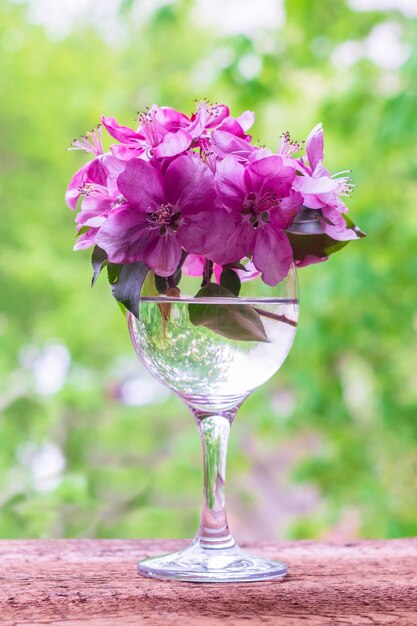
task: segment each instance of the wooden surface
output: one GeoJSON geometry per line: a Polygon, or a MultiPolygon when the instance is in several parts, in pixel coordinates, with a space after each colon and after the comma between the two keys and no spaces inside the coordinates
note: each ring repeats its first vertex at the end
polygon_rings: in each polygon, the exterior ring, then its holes
{"type": "Polygon", "coordinates": [[[135,563],[140,558],[177,549],[185,542],[169,541],[81,540],[32,540],[28,541],[0,541],[0,624],[9,626],[28,625],[81,626],[193,625],[207,626],[211,624],[242,625],[306,626],[373,625],[417,626],[417,540],[370,541],[340,545],[309,542],[277,543],[245,546],[260,554],[285,560],[290,565],[290,574],[284,581],[247,584],[209,585],[165,582],[140,578],[135,571],[135,563]]]}

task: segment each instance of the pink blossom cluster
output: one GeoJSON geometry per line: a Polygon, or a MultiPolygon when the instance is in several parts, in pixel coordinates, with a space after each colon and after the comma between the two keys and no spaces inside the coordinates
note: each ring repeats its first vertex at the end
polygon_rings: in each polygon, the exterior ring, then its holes
{"type": "MultiPolygon", "coordinates": [[[[161,277],[173,276],[186,252],[188,256],[183,269],[192,274],[201,274],[205,258],[220,266],[250,261],[252,276],[260,274],[267,285],[275,285],[287,275],[294,256],[288,232],[303,207],[317,211],[323,233],[340,242],[358,238],[355,230],[348,226],[343,216],[347,209],[341,198],[349,194],[352,186],[345,171],[332,176],[323,164],[323,130],[320,123],[311,132],[305,144],[306,156],[296,157],[302,146],[283,133],[277,152],[255,145],[247,132],[254,122],[254,114],[247,110],[235,119],[224,104],[210,105],[203,101],[199,103],[196,113],[188,116],[169,107],[153,106],[139,117],[139,126],[135,129],[119,125],[113,117],[103,117],[101,126],[72,144],[73,149],[83,149],[92,154],[91,160],[80,168],[71,179],[66,196],[68,206],[75,210],[82,198],[76,218],[78,237],[75,249],[84,249],[96,245],[106,252],[109,263],[129,264],[141,261],[161,277]],[[116,142],[105,153],[102,144],[102,126],[116,142]]],[[[311,256],[301,261],[303,265],[323,259],[311,256]]]]}

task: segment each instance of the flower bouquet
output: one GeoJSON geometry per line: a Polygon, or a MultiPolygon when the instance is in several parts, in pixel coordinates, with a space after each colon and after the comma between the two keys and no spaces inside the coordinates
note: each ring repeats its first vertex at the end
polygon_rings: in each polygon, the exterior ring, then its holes
{"type": "Polygon", "coordinates": [[[213,582],[250,581],[277,578],[286,574],[286,564],[246,554],[235,544],[227,523],[224,492],[227,439],[236,411],[248,395],[278,370],[292,346],[298,319],[298,302],[295,268],[320,262],[364,233],[349,220],[343,200],[353,189],[348,170],[332,175],[323,165],[323,130],[320,123],[312,130],[305,143],[305,156],[300,155],[304,145],[292,140],[288,132],[283,133],[276,151],[256,145],[248,132],[255,118],[249,110],[234,118],[226,105],[201,102],[190,117],[170,107],[153,106],[140,115],[135,129],[119,125],[113,117],[102,117],[102,124],[72,144],[72,149],[81,149],[91,154],[91,159],[72,176],[65,199],[72,210],[78,208],[76,250],[92,247],[93,285],[105,266],[112,293],[126,314],[132,342],[142,362],[163,383],[176,392],[191,409],[201,435],[204,463],[204,493],[200,528],[192,544],[180,552],[140,562],[139,573],[158,578],[213,582]],[[102,127],[115,142],[105,152],[102,143],[102,127]]]}

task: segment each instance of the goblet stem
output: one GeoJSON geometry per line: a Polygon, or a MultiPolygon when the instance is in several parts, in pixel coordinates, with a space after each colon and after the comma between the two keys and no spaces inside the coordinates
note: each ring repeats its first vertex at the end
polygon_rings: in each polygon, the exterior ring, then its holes
{"type": "Polygon", "coordinates": [[[227,448],[230,429],[233,418],[230,414],[225,415],[207,414],[194,414],[199,430],[202,444],[204,468],[204,492],[201,513],[200,527],[196,537],[202,547],[209,549],[222,549],[234,546],[234,541],[228,527],[225,503],[225,487],[227,448]]]}
{"type": "Polygon", "coordinates": [[[280,578],[286,575],[287,567],[283,562],[269,560],[248,554],[236,545],[229,531],[225,505],[225,480],[227,447],[230,428],[240,402],[233,410],[218,413],[204,412],[200,410],[192,409],[199,429],[202,443],[204,466],[204,493],[202,506],[200,527],[192,543],[181,551],[153,558],[146,559],[138,564],[138,572],[142,575],[155,578],[179,580],[193,582],[211,582],[216,583],[256,581],[280,578]]]}

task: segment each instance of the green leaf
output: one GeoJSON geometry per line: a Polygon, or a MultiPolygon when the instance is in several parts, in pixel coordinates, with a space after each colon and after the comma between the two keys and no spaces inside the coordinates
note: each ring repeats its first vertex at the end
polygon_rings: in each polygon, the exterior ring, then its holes
{"type": "Polygon", "coordinates": [[[345,247],[350,242],[346,241],[336,241],[324,233],[311,235],[286,232],[292,248],[294,260],[302,261],[307,256],[314,256],[320,258],[328,257],[331,254],[345,247]]]}
{"type": "Polygon", "coordinates": [[[166,294],[168,287],[168,285],[166,277],[162,277],[156,274],[155,275],[155,286],[158,292],[158,294],[166,294]]]}
{"type": "Polygon", "coordinates": [[[176,271],[172,276],[175,286],[179,286],[178,285],[180,282],[182,277],[182,273],[181,269],[177,270],[176,271]]]}
{"type": "Polygon", "coordinates": [[[231,292],[236,296],[238,296],[241,288],[241,282],[239,277],[237,273],[232,269],[227,268],[223,268],[220,278],[220,282],[221,286],[227,289],[231,292]]]}
{"type": "MultiPolygon", "coordinates": [[[[293,223],[286,231],[289,240],[293,251],[294,259],[302,261],[306,256],[315,256],[319,258],[327,257],[345,247],[351,241],[343,241],[335,240],[324,232],[322,223],[323,217],[320,210],[310,209],[304,207],[296,217],[293,223]]],[[[353,230],[359,238],[366,236],[364,232],[354,225],[348,217],[344,215],[347,226],[353,230]]]]}
{"type": "Polygon", "coordinates": [[[248,272],[248,270],[245,265],[239,262],[235,262],[224,265],[223,264],[223,269],[227,268],[227,269],[231,268],[232,269],[236,269],[248,272]]]}
{"type": "Polygon", "coordinates": [[[302,207],[298,214],[296,216],[291,226],[287,230],[287,232],[303,235],[314,235],[324,233],[321,221],[323,217],[321,211],[316,209],[310,209],[306,207],[302,207]]]}
{"type": "Polygon", "coordinates": [[[111,285],[117,282],[118,279],[123,268],[123,265],[116,264],[112,263],[108,263],[107,268],[108,280],[111,285]]]}
{"type": "MultiPolygon", "coordinates": [[[[253,341],[268,342],[268,341],[262,321],[259,315],[251,306],[242,304],[190,303],[188,309],[191,323],[196,326],[204,326],[216,333],[230,339],[244,341],[253,341]]],[[[196,298],[235,298],[234,294],[223,286],[213,283],[209,283],[196,294],[196,298]]]]}
{"type": "Polygon", "coordinates": [[[101,271],[108,261],[107,253],[97,245],[95,245],[93,250],[91,259],[93,268],[92,286],[94,286],[101,271]]]}
{"type": "Polygon", "coordinates": [[[359,228],[359,227],[355,225],[348,215],[344,214],[343,216],[348,227],[349,228],[353,229],[359,238],[363,238],[366,237],[366,233],[359,228]]]}
{"type": "Polygon", "coordinates": [[[138,318],[138,313],[141,289],[144,281],[149,271],[148,267],[143,261],[125,265],[107,264],[109,282],[111,286],[112,293],[116,300],[130,311],[138,318]]]}
{"type": "Polygon", "coordinates": [[[182,267],[188,255],[188,254],[184,249],[182,252],[180,261],[177,268],[172,276],[173,279],[176,286],[178,286],[182,276],[182,267]]]}

